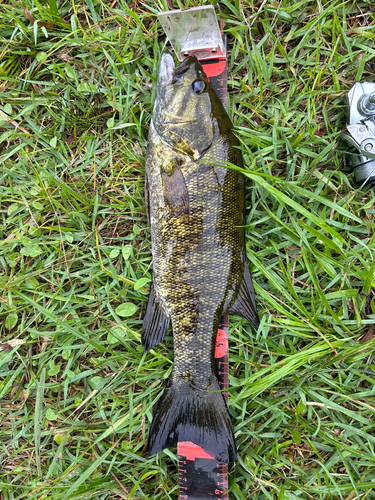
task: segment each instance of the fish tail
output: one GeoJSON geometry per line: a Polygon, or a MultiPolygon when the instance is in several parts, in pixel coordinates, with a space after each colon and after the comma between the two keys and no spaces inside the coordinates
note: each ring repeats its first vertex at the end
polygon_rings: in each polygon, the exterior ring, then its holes
{"type": "Polygon", "coordinates": [[[174,376],[173,371],[159,402],[149,431],[148,450],[149,455],[155,454],[180,442],[190,441],[201,447],[214,458],[223,463],[228,463],[237,459],[234,433],[227,407],[220,389],[216,376],[212,373],[207,390],[195,389],[191,382],[174,376]]]}

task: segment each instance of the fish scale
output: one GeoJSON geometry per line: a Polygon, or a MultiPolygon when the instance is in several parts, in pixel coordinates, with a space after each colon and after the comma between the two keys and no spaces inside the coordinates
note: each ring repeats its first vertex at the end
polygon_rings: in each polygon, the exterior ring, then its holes
{"type": "Polygon", "coordinates": [[[215,341],[221,315],[230,312],[244,315],[256,328],[258,323],[252,282],[245,255],[244,210],[244,176],[239,170],[227,167],[227,162],[242,168],[242,156],[229,117],[195,57],[189,57],[173,71],[171,57],[164,54],[159,72],[156,101],[150,127],[146,160],[147,202],[151,230],[153,263],[153,282],[142,334],[144,348],[149,349],[162,340],[171,321],[173,330],[174,352],[174,366],[166,388],[158,404],[149,433],[149,454],[156,453],[181,441],[191,441],[200,446],[217,459],[226,463],[237,458],[233,429],[224,399],[219,387],[215,371],[214,354],[215,341]]]}

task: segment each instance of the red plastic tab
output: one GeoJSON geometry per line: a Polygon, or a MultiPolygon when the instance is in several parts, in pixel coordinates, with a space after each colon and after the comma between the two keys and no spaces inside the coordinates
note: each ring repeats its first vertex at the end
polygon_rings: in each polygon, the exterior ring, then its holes
{"type": "Polygon", "coordinates": [[[228,338],[227,334],[224,330],[220,329],[219,328],[217,332],[216,343],[215,354],[215,358],[221,358],[227,353],[228,349],[228,338]]]}
{"type": "Polygon", "coordinates": [[[200,62],[206,75],[207,75],[210,80],[211,77],[215,77],[220,75],[225,71],[226,65],[226,58],[219,58],[221,59],[205,60],[200,60],[200,62]]]}
{"type": "Polygon", "coordinates": [[[186,442],[178,442],[178,455],[186,457],[187,460],[191,460],[193,461],[197,458],[205,458],[212,459],[213,457],[205,451],[199,446],[192,442],[188,441],[186,442]]]}

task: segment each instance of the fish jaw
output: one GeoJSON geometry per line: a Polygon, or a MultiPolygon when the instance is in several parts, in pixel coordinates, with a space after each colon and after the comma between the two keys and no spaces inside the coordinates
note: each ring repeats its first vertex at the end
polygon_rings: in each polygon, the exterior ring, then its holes
{"type": "Polygon", "coordinates": [[[157,94],[157,100],[162,99],[165,94],[167,86],[171,84],[175,67],[174,61],[172,56],[167,53],[163,53],[160,64],[156,90],[157,94]]]}

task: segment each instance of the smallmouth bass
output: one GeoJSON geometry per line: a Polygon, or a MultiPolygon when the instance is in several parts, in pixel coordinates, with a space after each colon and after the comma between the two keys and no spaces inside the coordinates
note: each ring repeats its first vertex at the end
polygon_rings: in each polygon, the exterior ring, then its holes
{"type": "Polygon", "coordinates": [[[220,461],[227,463],[236,459],[236,447],[232,424],[215,373],[214,356],[215,340],[221,314],[242,314],[256,329],[259,324],[252,281],[246,260],[244,219],[245,179],[240,172],[224,167],[227,161],[242,168],[242,158],[230,119],[196,58],[191,55],[175,68],[172,56],[164,54],[160,63],[155,103],[149,133],[146,160],[146,203],[151,230],[153,265],[153,280],[142,330],[142,345],[147,351],[163,340],[171,320],[174,340],[174,363],[172,372],[154,415],[149,434],[148,448],[150,456],[183,441],[192,441],[220,461]]]}

